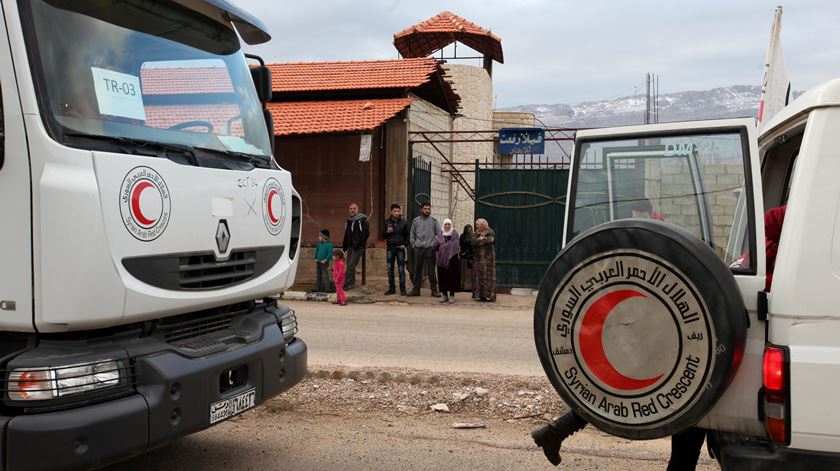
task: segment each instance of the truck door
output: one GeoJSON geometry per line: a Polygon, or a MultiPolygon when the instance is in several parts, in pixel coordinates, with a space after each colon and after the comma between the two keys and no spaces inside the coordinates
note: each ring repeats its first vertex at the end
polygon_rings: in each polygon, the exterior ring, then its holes
{"type": "Polygon", "coordinates": [[[0,330],[33,331],[32,319],[33,299],[31,233],[30,177],[29,162],[22,115],[5,23],[0,21],[0,109],[0,330]]]}
{"type": "MultiPolygon", "coordinates": [[[[545,319],[547,346],[570,337],[572,346],[539,351],[545,369],[564,399],[578,397],[582,413],[589,419],[604,418],[602,430],[632,438],[663,436],[697,424],[705,428],[759,436],[766,434],[758,416],[758,392],[761,387],[762,356],[765,342],[765,325],[756,319],[757,294],[764,289],[765,269],[763,214],[761,179],[754,119],[724,120],[661,124],[581,131],[577,135],[569,189],[564,241],[566,247],[557,259],[571,268],[558,270],[558,287],[541,287],[554,294],[545,319]],[[674,358],[695,358],[685,352],[728,328],[724,325],[702,334],[653,325],[633,331],[634,339],[608,337],[640,319],[619,313],[610,322],[606,318],[612,311],[606,310],[600,323],[597,350],[582,343],[596,341],[583,326],[591,311],[584,308],[600,291],[609,293],[616,274],[627,285],[644,270],[638,267],[624,277],[625,261],[632,258],[633,247],[626,246],[631,225],[617,226],[614,221],[631,218],[657,220],[667,225],[639,222],[654,231],[678,225],[685,240],[703,242],[698,245],[717,269],[732,287],[727,293],[742,297],[728,309],[724,319],[738,317],[738,351],[725,354],[727,346],[715,340],[708,343],[709,357],[719,362],[705,373],[727,371],[725,377],[709,380],[686,367],[661,376],[662,390],[636,384],[632,378],[660,378],[656,362],[676,351],[674,358]],[[594,275],[581,285],[581,298],[562,299],[577,273],[586,273],[587,264],[594,275]],[[611,382],[599,387],[599,370],[608,371],[613,376],[628,379],[626,392],[611,382]],[[589,373],[585,389],[558,376],[573,376],[583,370],[589,373]],[[618,228],[610,239],[590,230],[606,222],[618,228]],[[555,366],[571,364],[571,354],[585,358],[589,349],[595,365],[555,366]],[[583,256],[580,242],[571,242],[590,238],[593,253],[583,256]],[[711,400],[685,398],[689,396],[703,398],[712,387],[721,393],[711,400]],[[685,370],[683,384],[668,378],[685,370]],[[635,349],[640,353],[636,361],[625,354],[635,349]],[[624,403],[638,409],[625,414],[624,403]],[[598,266],[610,257],[610,265],[598,266]],[[645,400],[633,399],[649,393],[645,400]],[[595,403],[587,412],[587,401],[595,403]],[[564,263],[564,252],[570,255],[564,263]]],[[[658,283],[648,267],[648,283],[658,283]]],[[[661,260],[675,263],[666,250],[661,260]]],[[[713,291],[711,298],[724,296],[713,291]]],[[[686,312],[684,322],[693,320],[686,312]]]]}

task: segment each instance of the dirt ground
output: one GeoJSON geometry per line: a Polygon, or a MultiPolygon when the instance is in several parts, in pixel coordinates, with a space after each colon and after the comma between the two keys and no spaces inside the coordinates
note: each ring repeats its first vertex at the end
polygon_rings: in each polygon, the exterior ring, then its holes
{"type": "MultiPolygon", "coordinates": [[[[573,469],[578,470],[663,470],[671,448],[668,439],[641,442],[619,439],[602,433],[590,427],[568,439],[563,448],[563,461],[557,469],[551,466],[531,441],[529,432],[562,412],[562,407],[548,381],[540,378],[481,374],[444,374],[421,370],[391,369],[350,369],[339,366],[316,366],[305,381],[289,392],[252,411],[232,419],[218,426],[117,465],[110,469],[143,470],[164,468],[174,470],[282,469],[287,470],[470,470],[474,469],[505,470],[573,469]]],[[[717,464],[704,452],[698,470],[717,470],[717,464]]]]}

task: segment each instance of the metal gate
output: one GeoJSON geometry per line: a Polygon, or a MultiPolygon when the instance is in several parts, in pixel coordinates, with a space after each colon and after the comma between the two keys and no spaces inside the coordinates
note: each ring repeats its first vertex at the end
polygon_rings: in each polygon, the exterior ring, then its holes
{"type": "Polygon", "coordinates": [[[476,163],[475,218],[485,218],[496,233],[496,271],[497,285],[501,287],[539,287],[546,270],[561,248],[569,171],[559,166],[540,169],[525,169],[481,168],[476,163]]]}
{"type": "Polygon", "coordinates": [[[412,172],[410,193],[409,198],[409,215],[408,220],[409,224],[415,217],[419,216],[421,204],[431,202],[431,161],[424,161],[423,157],[414,158],[410,167],[412,172]]]}

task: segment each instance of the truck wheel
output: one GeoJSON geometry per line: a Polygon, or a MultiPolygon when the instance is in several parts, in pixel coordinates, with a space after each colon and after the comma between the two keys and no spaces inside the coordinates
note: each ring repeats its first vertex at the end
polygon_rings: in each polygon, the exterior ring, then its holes
{"type": "Polygon", "coordinates": [[[717,401],[737,369],[745,343],[747,318],[743,301],[733,276],[711,248],[693,235],[675,226],[649,220],[630,219],[603,224],[578,236],[560,252],[547,271],[539,291],[534,313],[534,329],[537,351],[546,374],[566,404],[596,427],[610,434],[632,439],[651,439],[671,435],[695,425],[717,401]]]}

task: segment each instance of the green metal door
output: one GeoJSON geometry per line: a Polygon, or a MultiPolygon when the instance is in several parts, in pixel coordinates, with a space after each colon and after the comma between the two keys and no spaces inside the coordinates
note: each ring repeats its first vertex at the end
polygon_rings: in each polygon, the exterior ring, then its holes
{"type": "Polygon", "coordinates": [[[485,218],[496,233],[496,263],[497,285],[501,287],[539,287],[547,267],[561,249],[565,211],[565,203],[569,171],[565,169],[492,169],[476,168],[476,200],[475,210],[476,218],[485,218]]]}

